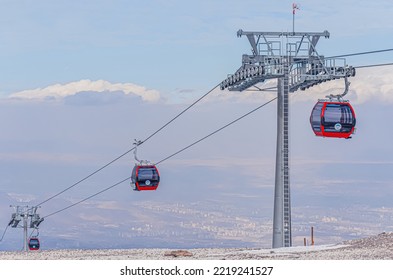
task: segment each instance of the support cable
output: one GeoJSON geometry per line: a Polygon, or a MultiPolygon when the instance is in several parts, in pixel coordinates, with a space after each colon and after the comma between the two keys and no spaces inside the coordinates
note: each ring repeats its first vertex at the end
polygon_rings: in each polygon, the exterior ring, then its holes
{"type": "Polygon", "coordinates": [[[121,155],[114,159],[95,171],[91,173],[77,182],[63,190],[45,200],[40,203],[36,205],[36,207],[40,206],[45,203],[60,195],[65,192],[78,185],[89,178],[96,174],[113,163],[126,155],[135,149],[135,147],[127,151],[121,155]]]}
{"type": "Polygon", "coordinates": [[[42,218],[47,218],[54,215],[66,210],[81,203],[90,199],[96,196],[113,188],[131,179],[131,177],[127,177],[127,178],[120,181],[98,192],[83,199],[68,206],[52,213],[45,216],[42,218]]]}
{"type": "Polygon", "coordinates": [[[333,56],[327,57],[324,58],[326,59],[336,58],[352,56],[362,55],[378,53],[385,52],[393,51],[393,48],[391,48],[387,49],[378,50],[363,52],[355,53],[340,55],[333,56]]]}
{"type": "MultiPolygon", "coordinates": [[[[84,181],[88,179],[123,157],[128,154],[136,148],[134,147],[128,150],[119,156],[109,162],[103,166],[89,174],[85,177],[68,187],[38,204],[35,206],[40,206],[45,203],[60,195],[69,190],[75,187],[84,181]]],[[[170,124],[191,108],[203,99],[221,84],[218,84],[182,111],[154,132],[144,140],[140,142],[142,144],[147,141],[153,137],[170,124]]],[[[368,54],[384,52],[393,51],[393,47],[389,49],[377,50],[365,52],[347,54],[328,57],[326,58],[335,58],[351,56],[368,54]]],[[[359,66],[354,68],[361,68],[381,66],[393,65],[393,63],[386,64],[382,64],[359,66]]]]}
{"type": "MultiPolygon", "coordinates": [[[[258,110],[272,102],[278,98],[276,97],[261,105],[249,112],[243,115],[231,122],[227,124],[205,136],[185,147],[176,152],[157,162],[156,165],[158,165],[169,159],[186,150],[219,132],[224,129],[258,110]]],[[[132,179],[129,177],[123,180],[84,199],[77,202],[57,211],[50,214],[42,218],[46,218],[66,210],[83,202],[98,195],[115,187],[126,181],[132,179]]],[[[217,87],[217,86],[211,90],[206,94],[200,98],[184,110],[173,119],[165,125],[143,141],[142,143],[146,141],[152,137],[166,126],[176,119],[182,114],[201,100],[217,87]]],[[[359,66],[355,68],[373,67],[389,65],[393,65],[393,63],[386,64],[380,64],[359,66]]],[[[135,149],[135,147],[128,151],[128,153],[135,149]]]]}
{"type": "Polygon", "coordinates": [[[8,227],[7,225],[4,231],[0,240],[0,243],[2,241],[6,233],[8,228],[9,228],[9,224],[8,227]]]}
{"type": "Polygon", "coordinates": [[[144,140],[140,143],[142,144],[150,139],[166,127],[171,123],[178,118],[195,105],[207,96],[212,92],[218,87],[219,87],[221,83],[219,83],[211,89],[205,94],[199,98],[186,108],[173,118],[157,130],[144,140]]]}
{"type": "Polygon", "coordinates": [[[268,101],[249,112],[243,115],[229,123],[216,130],[205,136],[196,141],[189,145],[176,152],[157,162],[156,165],[157,165],[167,160],[184,151],[195,145],[226,128],[235,123],[246,117],[251,114],[265,106],[277,99],[277,97],[274,98],[268,101]]]}
{"type": "Polygon", "coordinates": [[[393,64],[393,63],[382,63],[380,64],[368,65],[358,66],[354,66],[354,68],[366,68],[373,67],[388,66],[392,66],[393,64]]]}
{"type": "MultiPolygon", "coordinates": [[[[193,146],[215,134],[240,120],[263,107],[276,99],[276,97],[258,107],[224,126],[220,128],[206,136],[198,140],[176,152],[157,162],[157,165],[192,147],[193,146]]],[[[126,155],[135,149],[135,146],[124,153],[95,171],[91,173],[87,176],[83,178],[69,187],[45,200],[37,205],[37,207],[43,204],[65,192],[81,183],[102,170],[113,163],[126,155]]],[[[208,95],[215,89],[220,85],[218,84],[213,88],[186,108],[173,118],[145,139],[140,143],[142,144],[147,141],[153,137],[167,126],[178,118],[208,95]]],[[[88,197],[57,211],[43,217],[46,218],[66,210],[83,202],[100,194],[113,188],[130,179],[130,177],[127,177],[119,182],[88,197]]],[[[367,52],[349,54],[329,57],[329,58],[333,58],[349,56],[360,55],[382,52],[393,51],[393,49],[387,49],[383,50],[379,50],[367,52]]],[[[357,68],[375,67],[393,65],[393,63],[386,63],[384,64],[379,64],[358,66],[354,68],[357,68]]],[[[8,225],[4,231],[3,235],[0,241],[2,241],[8,228],[8,225]]]]}
{"type": "MultiPolygon", "coordinates": [[[[251,111],[241,116],[227,124],[205,136],[196,141],[189,145],[172,154],[168,156],[156,163],[156,165],[158,165],[180,153],[186,150],[208,138],[237,122],[251,114],[267,105],[277,99],[277,97],[276,97],[272,99],[259,106],[251,111]]],[[[45,219],[49,217],[64,211],[70,208],[90,199],[117,186],[131,179],[131,177],[128,177],[124,179],[98,192],[92,195],[72,204],[66,207],[47,215],[43,217],[45,219]]]]}
{"type": "MultiPolygon", "coordinates": [[[[128,154],[136,148],[134,147],[112,160],[106,164],[75,183],[54,195],[48,198],[40,203],[36,205],[37,207],[51,200],[56,197],[73,188],[94,175],[101,171],[121,158],[128,154]]],[[[217,88],[220,84],[219,84],[215,86],[210,90],[187,107],[166,123],[154,132],[144,140],[140,142],[139,146],[140,145],[149,140],[157,134],[174,121],[194,106],[208,95],[217,88]]]]}
{"type": "MultiPolygon", "coordinates": [[[[365,55],[378,53],[387,52],[393,51],[393,48],[388,48],[390,49],[385,49],[370,51],[364,52],[354,53],[339,55],[324,57],[324,59],[330,59],[346,57],[352,56],[365,55]]],[[[375,65],[365,66],[355,67],[354,65],[354,68],[373,67],[376,66],[383,66],[386,64],[377,64],[375,65]]],[[[299,59],[301,60],[297,60],[297,62],[301,62],[308,61],[308,59],[299,59]]],[[[387,63],[386,65],[391,65],[391,63],[387,63]]]]}

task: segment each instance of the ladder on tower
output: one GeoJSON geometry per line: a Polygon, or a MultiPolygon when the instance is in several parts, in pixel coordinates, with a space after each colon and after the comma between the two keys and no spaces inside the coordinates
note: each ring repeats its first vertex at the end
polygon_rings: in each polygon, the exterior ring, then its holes
{"type": "MultiPolygon", "coordinates": [[[[283,237],[284,247],[289,247],[292,245],[291,226],[291,216],[290,193],[290,184],[289,180],[290,176],[289,171],[289,93],[289,79],[284,77],[284,86],[286,90],[284,90],[283,101],[283,144],[283,167],[282,165],[283,171],[283,237]]],[[[284,66],[284,74],[288,74],[288,66],[286,63],[284,66]]]]}

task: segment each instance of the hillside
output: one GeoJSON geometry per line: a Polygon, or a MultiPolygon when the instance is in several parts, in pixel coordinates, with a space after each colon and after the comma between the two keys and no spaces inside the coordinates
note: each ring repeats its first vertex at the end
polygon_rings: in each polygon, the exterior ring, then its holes
{"type": "Polygon", "coordinates": [[[234,260],[239,259],[248,259],[253,260],[257,259],[290,260],[298,259],[305,260],[389,260],[393,259],[393,233],[382,233],[378,235],[366,238],[353,240],[334,245],[327,245],[300,247],[273,249],[242,248],[224,249],[217,248],[205,249],[189,249],[181,251],[166,249],[116,249],[94,250],[44,250],[37,252],[0,252],[0,260],[28,260],[32,259],[45,260],[107,260],[148,259],[152,260],[165,259],[186,259],[217,260],[230,259],[234,260]]]}

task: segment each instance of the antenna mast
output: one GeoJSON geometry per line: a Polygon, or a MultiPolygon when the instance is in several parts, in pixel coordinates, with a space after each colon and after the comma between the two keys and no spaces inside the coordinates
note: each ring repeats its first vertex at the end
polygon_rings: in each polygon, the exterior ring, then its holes
{"type": "Polygon", "coordinates": [[[293,2],[292,7],[293,13],[292,11],[293,17],[293,35],[295,32],[295,18],[296,10],[299,10],[300,9],[298,4],[294,3],[293,2]]]}

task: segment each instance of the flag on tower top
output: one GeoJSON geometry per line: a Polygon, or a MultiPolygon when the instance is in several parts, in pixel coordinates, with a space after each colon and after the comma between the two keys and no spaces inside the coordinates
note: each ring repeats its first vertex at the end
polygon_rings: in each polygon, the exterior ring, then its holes
{"type": "Polygon", "coordinates": [[[295,14],[295,11],[298,10],[299,10],[299,5],[295,3],[294,2],[292,6],[293,8],[293,14],[295,14]]]}

